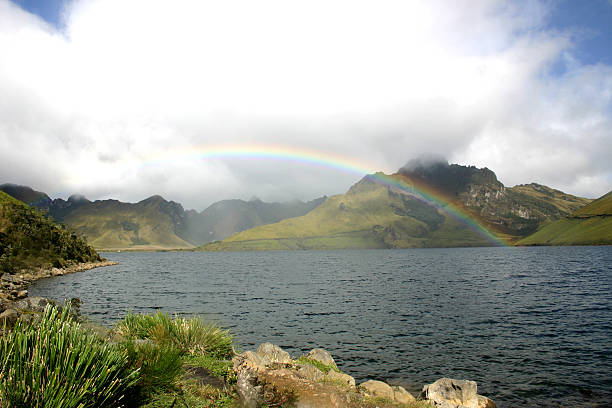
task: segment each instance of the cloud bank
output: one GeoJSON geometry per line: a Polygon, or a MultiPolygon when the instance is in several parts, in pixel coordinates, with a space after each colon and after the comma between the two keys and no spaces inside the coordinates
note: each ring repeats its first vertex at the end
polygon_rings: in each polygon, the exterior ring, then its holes
{"type": "Polygon", "coordinates": [[[490,167],[507,186],[534,181],[578,195],[595,197],[612,190],[612,66],[582,64],[572,56],[578,44],[572,32],[549,29],[550,2],[530,1],[358,1],[227,0],[222,2],[177,0],[78,0],[67,3],[60,31],[5,0],[0,2],[0,181],[26,184],[59,197],[81,192],[91,199],[112,197],[133,202],[157,193],[198,210],[219,199],[257,196],[265,200],[310,199],[320,195],[344,192],[361,175],[293,161],[230,157],[202,158],[195,153],[220,145],[268,145],[324,152],[369,165],[370,170],[394,171],[422,153],[436,153],[458,163],[490,167]],[[177,150],[191,154],[166,155],[177,150]]]}

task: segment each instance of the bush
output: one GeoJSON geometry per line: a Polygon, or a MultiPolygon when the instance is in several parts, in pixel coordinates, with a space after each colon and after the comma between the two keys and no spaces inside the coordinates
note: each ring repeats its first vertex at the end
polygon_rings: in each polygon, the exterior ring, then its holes
{"type": "Polygon", "coordinates": [[[205,322],[201,317],[183,318],[177,317],[173,319],[164,313],[158,312],[153,315],[148,315],[129,313],[116,327],[117,333],[128,338],[149,339],[160,345],[170,345],[185,353],[209,355],[222,358],[233,356],[232,343],[232,338],[228,331],[224,330],[213,324],[205,322]]]}
{"type": "Polygon", "coordinates": [[[0,272],[16,273],[20,269],[25,269],[39,267],[64,267],[72,263],[91,262],[102,260],[96,252],[85,240],[63,226],[57,225],[37,210],[15,202],[8,200],[3,192],[0,196],[0,223],[2,227],[0,233],[0,272]]]}
{"type": "Polygon", "coordinates": [[[66,408],[77,407],[119,407],[127,390],[139,380],[139,371],[128,368],[128,362],[126,353],[117,348],[104,343],[98,336],[81,328],[79,324],[70,319],[70,309],[67,305],[62,311],[54,306],[47,306],[40,318],[29,324],[19,320],[13,329],[0,338],[0,407],[66,408]]]}
{"type": "Polygon", "coordinates": [[[126,342],[121,345],[127,352],[130,367],[138,369],[140,374],[140,379],[132,396],[131,399],[137,401],[144,401],[153,394],[168,391],[172,391],[176,389],[176,384],[182,370],[182,364],[181,351],[167,345],[160,346],[149,342],[138,343],[132,342],[126,342]]]}

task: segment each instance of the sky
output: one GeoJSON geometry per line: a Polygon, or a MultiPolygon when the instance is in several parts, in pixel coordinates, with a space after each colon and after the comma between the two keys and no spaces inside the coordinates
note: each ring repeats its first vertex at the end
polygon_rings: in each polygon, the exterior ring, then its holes
{"type": "Polygon", "coordinates": [[[0,0],[0,181],[30,186],[57,199],[80,193],[93,200],[111,198],[135,202],[157,193],[198,211],[221,199],[257,197],[266,201],[306,200],[344,192],[369,171],[393,172],[415,157],[436,154],[453,163],[490,168],[506,186],[536,182],[576,195],[595,198],[612,190],[612,0],[527,0],[507,1],[485,0],[424,1],[384,0],[223,0],[0,0]]]}

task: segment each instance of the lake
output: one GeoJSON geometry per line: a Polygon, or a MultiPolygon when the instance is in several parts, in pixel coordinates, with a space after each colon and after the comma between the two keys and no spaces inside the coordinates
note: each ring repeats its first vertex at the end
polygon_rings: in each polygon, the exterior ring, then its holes
{"type": "Polygon", "coordinates": [[[162,252],[103,253],[105,257],[121,264],[39,281],[29,288],[30,294],[58,299],[77,297],[83,301],[82,312],[92,320],[110,324],[128,311],[143,312],[164,311],[183,314],[200,314],[231,330],[241,351],[252,349],[267,340],[282,347],[295,357],[318,346],[330,351],[341,369],[360,381],[378,379],[405,386],[415,395],[423,385],[444,377],[477,380],[479,393],[492,398],[499,407],[612,407],[612,246],[598,247],[555,247],[374,250],[245,252],[225,253],[162,252]]]}

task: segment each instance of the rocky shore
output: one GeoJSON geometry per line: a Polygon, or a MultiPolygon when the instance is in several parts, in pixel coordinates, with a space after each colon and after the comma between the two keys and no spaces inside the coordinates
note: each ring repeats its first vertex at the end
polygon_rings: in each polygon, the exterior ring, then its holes
{"type": "MultiPolygon", "coordinates": [[[[203,377],[214,381],[203,381],[209,386],[218,388],[237,396],[241,407],[248,408],[283,406],[301,408],[426,408],[430,407],[447,408],[497,408],[491,399],[477,394],[477,385],[474,381],[443,378],[424,386],[420,394],[416,396],[411,394],[401,386],[392,386],[379,380],[368,380],[357,384],[353,377],[341,371],[328,351],[319,348],[295,359],[279,347],[270,343],[264,343],[255,350],[233,356],[231,370],[236,381],[230,384],[218,379],[205,369],[199,369],[207,374],[203,377]]],[[[6,273],[0,276],[0,331],[13,326],[17,319],[30,320],[44,309],[47,304],[57,304],[56,301],[40,297],[29,297],[27,289],[29,284],[37,280],[116,264],[116,262],[105,261],[77,264],[64,268],[40,269],[25,271],[14,275],[6,273]]]]}
{"type": "Polygon", "coordinates": [[[27,270],[23,270],[16,274],[3,273],[0,277],[0,331],[4,325],[11,327],[19,316],[30,316],[34,313],[42,311],[47,303],[56,303],[51,300],[39,297],[28,297],[28,286],[33,282],[40,279],[68,274],[116,264],[114,261],[102,260],[103,261],[81,263],[68,266],[64,268],[50,268],[52,269],[39,268],[27,270]]]}
{"type": "Polygon", "coordinates": [[[245,408],[254,408],[264,405],[273,406],[285,404],[299,408],[315,408],[319,407],[340,408],[372,407],[404,407],[417,408],[434,406],[441,408],[496,408],[495,403],[491,399],[477,394],[477,384],[473,381],[443,378],[424,386],[420,394],[416,397],[400,386],[392,386],[382,381],[370,380],[357,384],[354,378],[340,371],[330,353],[322,349],[315,349],[295,360],[286,352],[279,347],[270,343],[266,343],[259,346],[255,352],[248,351],[233,358],[233,369],[237,377],[236,390],[240,397],[241,403],[245,408]]]}

